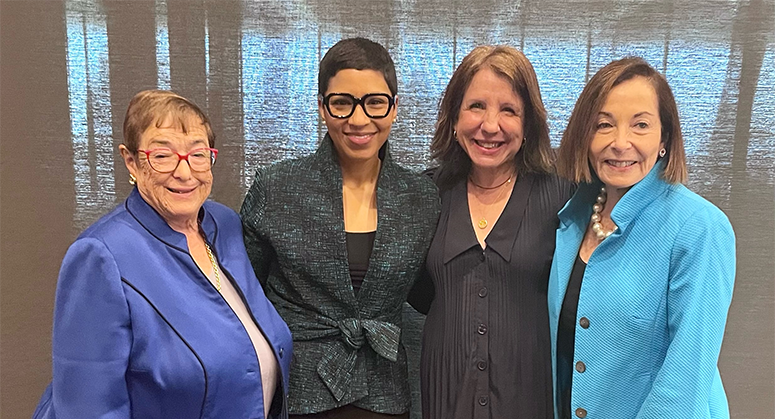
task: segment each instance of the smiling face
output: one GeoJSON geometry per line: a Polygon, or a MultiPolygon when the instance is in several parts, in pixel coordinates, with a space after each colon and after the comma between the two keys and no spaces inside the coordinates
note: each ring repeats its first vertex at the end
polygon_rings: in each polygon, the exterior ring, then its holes
{"type": "Polygon", "coordinates": [[[637,76],[618,84],[610,92],[597,118],[596,130],[590,145],[590,163],[599,178],[606,186],[610,194],[618,192],[620,196],[629,188],[644,178],[656,163],[659,151],[664,145],[661,140],[662,128],[659,113],[657,94],[649,81],[645,77],[637,76]]]}
{"type": "Polygon", "coordinates": [[[455,128],[457,141],[471,159],[472,169],[499,172],[513,170],[515,156],[522,146],[524,125],[524,104],[507,79],[498,75],[487,67],[478,71],[473,77],[463,97],[455,128]]]}
{"type": "MultiPolygon", "coordinates": [[[[136,177],[136,185],[141,196],[150,205],[176,230],[176,226],[195,226],[199,210],[210,194],[213,180],[212,171],[194,172],[186,161],[180,161],[174,172],[168,173],[160,173],[151,168],[144,152],[132,153],[122,144],[120,151],[130,173],[136,177]]],[[[207,132],[201,120],[193,116],[181,116],[186,128],[185,133],[176,118],[166,117],[158,128],[154,123],[142,133],[138,146],[140,150],[152,150],[158,148],[166,148],[183,155],[196,148],[209,147],[207,132]]]]}
{"type": "MultiPolygon", "coordinates": [[[[369,118],[364,112],[362,106],[357,106],[350,117],[342,119],[331,116],[319,100],[319,110],[321,117],[325,122],[330,136],[341,161],[348,162],[368,160],[378,158],[378,152],[388,138],[396,113],[397,99],[395,105],[386,117],[377,119],[369,118]]],[[[337,72],[335,76],[329,79],[326,95],[333,93],[346,93],[358,98],[370,93],[383,93],[392,96],[384,77],[381,73],[375,70],[365,70],[345,69],[337,72]]]]}

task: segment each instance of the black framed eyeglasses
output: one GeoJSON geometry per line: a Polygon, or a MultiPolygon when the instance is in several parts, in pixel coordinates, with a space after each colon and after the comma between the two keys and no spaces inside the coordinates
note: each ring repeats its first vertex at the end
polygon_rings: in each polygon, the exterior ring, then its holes
{"type": "Polygon", "coordinates": [[[331,93],[322,98],[322,102],[331,116],[335,118],[345,119],[350,117],[354,113],[356,106],[360,105],[367,117],[374,119],[379,119],[387,117],[391,111],[395,103],[395,97],[389,95],[384,93],[375,93],[367,94],[359,98],[347,93],[331,93]]]}

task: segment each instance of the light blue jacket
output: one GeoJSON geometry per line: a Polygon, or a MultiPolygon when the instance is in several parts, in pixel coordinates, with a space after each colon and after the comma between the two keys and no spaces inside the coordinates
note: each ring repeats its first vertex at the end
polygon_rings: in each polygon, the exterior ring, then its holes
{"type": "MultiPolygon", "coordinates": [[[[69,249],[63,261],[57,288],[53,333],[53,382],[45,392],[33,417],[46,419],[123,418],[153,419],[158,418],[264,418],[263,397],[260,368],[253,345],[241,321],[197,266],[189,253],[185,235],[172,230],[160,215],[134,190],[125,202],[82,233],[69,249]]],[[[291,332],[264,294],[249,262],[243,242],[240,219],[234,211],[220,204],[208,200],[201,209],[201,227],[221,266],[221,280],[231,281],[274,352],[281,373],[269,417],[287,417],[286,400],[292,345],[291,332]]]]}
{"type": "MultiPolygon", "coordinates": [[[[632,187],[614,207],[611,216],[618,229],[598,246],[588,261],[579,297],[575,336],[574,366],[580,360],[586,365],[583,373],[573,369],[571,412],[593,419],[650,419],[729,418],[729,411],[717,364],[733,288],[735,272],[735,237],[727,217],[716,207],[682,185],[670,185],[662,179],[663,165],[659,162],[644,179],[632,187]],[[587,329],[578,325],[582,316],[590,321],[587,329]]],[[[601,185],[582,184],[574,196],[559,213],[560,223],[556,237],[556,248],[549,281],[548,298],[555,382],[558,320],[573,265],[592,212],[591,208],[601,185]]]]}

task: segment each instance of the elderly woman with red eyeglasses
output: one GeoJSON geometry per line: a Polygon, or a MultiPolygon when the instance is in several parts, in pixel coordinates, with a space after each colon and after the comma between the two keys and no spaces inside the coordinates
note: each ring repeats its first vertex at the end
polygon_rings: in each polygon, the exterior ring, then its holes
{"type": "Polygon", "coordinates": [[[290,331],[264,294],[250,264],[243,242],[240,219],[235,212],[208,199],[214,178],[211,169],[215,161],[214,137],[208,118],[194,103],[174,93],[166,91],[143,91],[131,100],[124,123],[124,142],[119,148],[134,188],[127,200],[82,233],[68,251],[62,265],[57,288],[53,334],[53,382],[45,391],[34,418],[158,418],[181,417],[258,418],[287,416],[286,398],[292,347],[290,331]]]}

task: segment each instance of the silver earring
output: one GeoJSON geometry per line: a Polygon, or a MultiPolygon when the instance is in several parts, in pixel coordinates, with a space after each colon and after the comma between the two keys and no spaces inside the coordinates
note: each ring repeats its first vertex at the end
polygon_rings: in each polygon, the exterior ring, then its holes
{"type": "Polygon", "coordinates": [[[667,149],[663,148],[659,151],[659,156],[662,157],[664,157],[666,154],[666,150],[667,149]]]}
{"type": "Polygon", "coordinates": [[[136,185],[137,180],[135,176],[134,175],[130,173],[129,176],[129,184],[134,186],[135,185],[136,185]]]}

